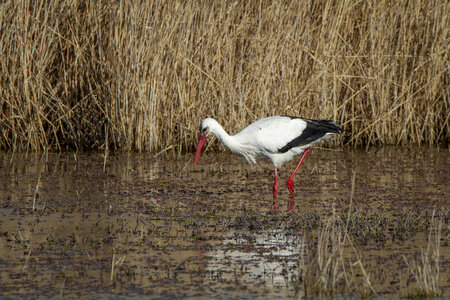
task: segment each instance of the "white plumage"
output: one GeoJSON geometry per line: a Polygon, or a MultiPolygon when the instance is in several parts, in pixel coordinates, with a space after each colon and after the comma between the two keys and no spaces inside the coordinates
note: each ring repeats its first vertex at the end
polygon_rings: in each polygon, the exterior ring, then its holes
{"type": "Polygon", "coordinates": [[[318,142],[342,131],[341,127],[330,121],[326,120],[315,120],[296,117],[284,116],[274,116],[258,120],[251,124],[235,135],[231,136],[227,133],[217,121],[211,118],[207,118],[202,121],[200,125],[200,136],[198,140],[196,155],[194,161],[194,166],[196,165],[202,149],[208,135],[213,134],[231,151],[244,157],[247,162],[255,164],[258,156],[266,157],[271,160],[275,167],[274,199],[276,200],[277,184],[277,170],[284,163],[290,160],[296,155],[304,153],[302,158],[288,181],[288,187],[291,193],[294,194],[294,187],[292,179],[301,163],[308,152],[311,145],[318,142]]]}

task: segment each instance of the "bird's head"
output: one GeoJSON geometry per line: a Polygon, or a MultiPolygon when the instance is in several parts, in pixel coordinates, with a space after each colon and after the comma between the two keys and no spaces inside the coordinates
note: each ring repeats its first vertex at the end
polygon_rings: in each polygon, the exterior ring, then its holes
{"type": "Polygon", "coordinates": [[[214,128],[214,123],[218,123],[216,121],[210,118],[203,119],[200,125],[200,135],[198,139],[197,145],[195,158],[194,161],[194,168],[199,158],[203,147],[209,134],[211,133],[213,126],[214,128]]]}

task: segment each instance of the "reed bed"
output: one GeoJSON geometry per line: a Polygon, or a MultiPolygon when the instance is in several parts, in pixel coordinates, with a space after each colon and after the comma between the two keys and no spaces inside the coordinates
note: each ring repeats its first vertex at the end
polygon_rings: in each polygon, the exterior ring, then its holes
{"type": "Polygon", "coordinates": [[[29,150],[104,149],[107,145],[114,149],[158,152],[167,149],[179,154],[193,149],[200,120],[207,116],[214,116],[232,134],[258,118],[279,114],[331,119],[343,125],[347,131],[335,144],[356,146],[448,143],[449,111],[449,1],[330,1],[160,1],[19,1],[5,0],[0,5],[0,148],[20,151],[29,150]]]}

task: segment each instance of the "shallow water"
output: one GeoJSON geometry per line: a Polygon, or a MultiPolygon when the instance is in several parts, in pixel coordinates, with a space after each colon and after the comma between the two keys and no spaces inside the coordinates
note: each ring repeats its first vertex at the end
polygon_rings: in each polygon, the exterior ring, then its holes
{"type": "Polygon", "coordinates": [[[387,148],[364,151],[345,150],[341,151],[314,148],[295,176],[296,194],[292,200],[284,183],[298,162],[292,161],[280,170],[279,207],[275,212],[272,201],[273,166],[263,159],[258,166],[247,165],[242,159],[227,153],[207,153],[202,155],[196,168],[192,168],[192,154],[178,158],[138,154],[122,154],[107,157],[106,162],[101,154],[0,154],[0,292],[2,296],[39,297],[149,296],[158,297],[288,298],[304,296],[299,279],[299,263],[303,244],[314,239],[313,231],[335,211],[347,217],[349,209],[355,223],[353,239],[369,274],[377,296],[403,296],[413,293],[415,283],[403,257],[410,259],[419,257],[421,249],[425,249],[433,210],[443,221],[440,249],[440,289],[444,295],[450,296],[448,264],[450,264],[448,212],[450,207],[449,174],[449,151],[444,149],[416,148],[387,148]]]}

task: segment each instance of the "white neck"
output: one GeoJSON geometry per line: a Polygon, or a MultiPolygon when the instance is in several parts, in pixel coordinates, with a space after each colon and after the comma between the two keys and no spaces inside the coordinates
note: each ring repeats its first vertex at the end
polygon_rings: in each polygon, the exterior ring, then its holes
{"type": "Polygon", "coordinates": [[[211,127],[211,133],[215,135],[219,141],[231,151],[235,153],[236,153],[240,152],[238,151],[240,144],[236,139],[234,136],[230,136],[217,121],[213,120],[215,121],[211,127]]]}
{"type": "Polygon", "coordinates": [[[236,135],[230,136],[222,127],[217,121],[213,120],[212,124],[210,125],[211,133],[215,135],[221,143],[231,151],[231,152],[242,155],[249,163],[256,163],[255,159],[256,153],[255,155],[255,150],[251,145],[247,143],[243,143],[236,135]]]}

